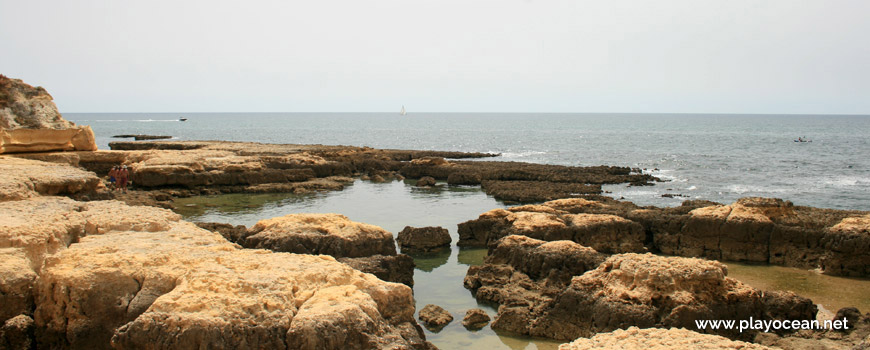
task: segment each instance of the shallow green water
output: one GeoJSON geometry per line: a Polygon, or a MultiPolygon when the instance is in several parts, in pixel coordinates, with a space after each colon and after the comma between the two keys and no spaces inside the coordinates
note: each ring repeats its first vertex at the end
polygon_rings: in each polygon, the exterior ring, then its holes
{"type": "MultiPolygon", "coordinates": [[[[497,333],[488,326],[476,332],[466,330],[460,323],[467,309],[479,307],[485,309],[492,318],[497,311],[488,305],[479,304],[462,284],[468,266],[481,264],[486,253],[486,249],[460,249],[454,245],[458,239],[457,224],[477,217],[480,213],[506,205],[488,196],[476,187],[449,187],[442,183],[437,188],[421,189],[404,182],[374,183],[357,180],[343,191],[304,195],[282,194],[234,194],[176,199],[177,212],[190,221],[223,222],[251,226],[260,220],[295,213],[340,213],[355,221],[377,225],[396,234],[406,226],[441,226],[448,229],[453,239],[453,247],[436,253],[412,255],[416,263],[414,292],[418,310],[427,304],[435,304],[445,308],[454,315],[454,321],[439,331],[426,330],[427,339],[442,349],[556,349],[561,342],[497,333]]],[[[791,290],[810,298],[833,312],[844,306],[855,306],[864,311],[870,311],[869,293],[870,281],[824,276],[811,271],[773,266],[757,266],[729,263],[729,275],[761,289],[791,290]]]]}
{"type": "Polygon", "coordinates": [[[561,342],[506,334],[497,334],[488,326],[476,332],[467,331],[460,323],[467,309],[482,307],[493,318],[497,311],[490,306],[477,303],[470,291],[463,287],[462,282],[469,265],[482,263],[487,249],[460,249],[454,245],[458,239],[457,224],[477,217],[481,213],[504,205],[482,192],[479,188],[448,186],[442,183],[436,188],[417,188],[405,182],[374,183],[357,180],[342,191],[304,195],[282,194],[233,194],[176,199],[177,213],[192,221],[221,222],[251,226],[260,220],[295,213],[340,213],[355,221],[377,225],[396,234],[406,226],[441,226],[449,230],[453,241],[452,247],[439,252],[413,255],[416,264],[414,292],[418,310],[427,304],[436,304],[451,312],[455,320],[437,332],[425,329],[427,339],[442,349],[556,349],[561,342]]]}

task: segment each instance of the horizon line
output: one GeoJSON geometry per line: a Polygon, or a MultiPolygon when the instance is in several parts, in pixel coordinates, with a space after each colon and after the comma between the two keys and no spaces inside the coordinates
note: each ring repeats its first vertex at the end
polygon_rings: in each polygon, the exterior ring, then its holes
{"type": "MultiPolygon", "coordinates": [[[[501,112],[497,111],[491,112],[463,112],[459,111],[439,112],[417,111],[419,112],[408,112],[406,116],[416,114],[529,114],[581,114],[588,115],[592,114],[607,115],[755,115],[764,116],[768,115],[773,116],[779,115],[800,116],[870,116],[870,112],[866,114],[854,113],[759,113],[750,112],[746,113],[724,112],[501,112]]],[[[61,115],[66,114],[219,114],[223,113],[230,114],[279,114],[283,113],[302,114],[388,114],[393,113],[398,115],[398,112],[390,111],[382,111],[378,112],[366,111],[351,112],[345,111],[329,111],[331,112],[319,111],[315,112],[309,111],[238,111],[206,112],[176,112],[169,111],[165,112],[61,112],[61,115]]]]}

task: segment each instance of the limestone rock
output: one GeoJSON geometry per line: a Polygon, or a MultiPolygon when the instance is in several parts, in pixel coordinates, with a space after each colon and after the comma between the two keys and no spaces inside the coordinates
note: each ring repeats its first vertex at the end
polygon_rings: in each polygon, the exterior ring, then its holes
{"type": "MultiPolygon", "coordinates": [[[[633,254],[619,254],[609,258],[596,269],[574,278],[568,288],[556,298],[551,308],[530,327],[531,334],[548,335],[558,339],[571,338],[633,326],[642,327],[682,327],[692,329],[696,326],[694,321],[700,319],[731,319],[735,320],[762,319],[779,319],[814,320],[816,315],[816,307],[810,300],[798,297],[792,293],[764,293],[728,277],[726,267],[721,263],[696,259],[633,254]]],[[[721,329],[705,331],[733,338],[751,340],[755,333],[721,329]]]]}
{"type": "Polygon", "coordinates": [[[419,318],[426,326],[434,328],[441,328],[452,322],[453,316],[447,311],[441,307],[433,304],[428,304],[422,308],[419,313],[419,318]]]}
{"type": "Polygon", "coordinates": [[[654,328],[640,329],[636,326],[623,330],[616,330],[612,332],[597,334],[590,338],[580,338],[570,343],[560,345],[559,350],[642,350],[673,349],[700,350],[730,350],[734,349],[753,350],[772,350],[768,347],[740,341],[735,341],[719,336],[699,333],[681,328],[672,328],[668,329],[654,328]]]}
{"type": "Polygon", "coordinates": [[[452,241],[450,236],[448,230],[441,227],[429,227],[417,228],[406,226],[402,231],[398,233],[396,240],[402,249],[411,252],[432,251],[444,247],[448,247],[452,241]]]}
{"type": "Polygon", "coordinates": [[[469,329],[479,329],[484,327],[490,322],[490,318],[484,310],[478,308],[474,308],[467,311],[462,321],[463,326],[469,329]]]}
{"type": "Polygon", "coordinates": [[[11,79],[0,74],[0,154],[7,153],[56,151],[91,151],[96,150],[95,140],[93,132],[89,126],[79,127],[73,123],[63,119],[49,94],[41,87],[33,87],[17,79],[11,79]]]}
{"type": "Polygon", "coordinates": [[[307,254],[321,254],[330,255],[337,258],[348,257],[364,257],[374,255],[396,255],[395,245],[392,234],[377,226],[352,221],[343,215],[335,214],[292,214],[284,216],[260,221],[250,229],[247,236],[239,243],[243,246],[249,248],[264,248],[279,252],[289,252],[307,254]]]}
{"type": "Polygon", "coordinates": [[[0,348],[11,350],[28,350],[36,348],[34,341],[34,322],[32,318],[26,315],[20,315],[6,321],[0,328],[0,348]]]}
{"type": "Polygon", "coordinates": [[[372,274],[384,281],[401,283],[413,288],[414,282],[414,274],[415,262],[410,256],[403,254],[399,254],[394,256],[376,255],[366,257],[346,258],[341,258],[337,260],[363,272],[372,274]]]}
{"type": "Polygon", "coordinates": [[[219,235],[201,229],[190,223],[176,222],[163,232],[112,231],[102,235],[88,236],[48,259],[40,276],[36,317],[39,344],[75,348],[108,348],[109,342],[116,348],[268,348],[331,349],[348,348],[371,349],[395,346],[418,349],[428,348],[413,320],[413,297],[410,288],[399,284],[387,283],[337,262],[332,257],[275,253],[262,250],[242,250],[219,235]]]}
{"type": "Polygon", "coordinates": [[[92,192],[101,186],[100,179],[93,173],[68,165],[16,158],[0,156],[0,202],[5,201],[23,199],[41,195],[67,195],[92,192]]]}
{"type": "Polygon", "coordinates": [[[36,273],[31,267],[27,259],[23,250],[19,248],[0,248],[0,306],[0,323],[4,322],[16,316],[23,314],[30,314],[34,308],[33,285],[37,277],[36,273]]]}
{"type": "Polygon", "coordinates": [[[447,166],[451,164],[442,157],[424,157],[417,159],[412,159],[411,162],[412,165],[433,166],[447,166]]]}
{"type": "Polygon", "coordinates": [[[644,245],[645,235],[643,228],[640,224],[618,216],[606,214],[573,214],[545,205],[528,205],[506,209],[497,209],[480,215],[478,219],[459,224],[460,246],[492,245],[501,238],[510,235],[522,235],[546,241],[569,240],[605,253],[638,252],[646,251],[644,245]]]}
{"type": "Polygon", "coordinates": [[[418,187],[429,187],[434,186],[436,185],[436,181],[434,178],[430,177],[426,176],[428,177],[423,177],[418,180],[415,185],[418,187]]]}

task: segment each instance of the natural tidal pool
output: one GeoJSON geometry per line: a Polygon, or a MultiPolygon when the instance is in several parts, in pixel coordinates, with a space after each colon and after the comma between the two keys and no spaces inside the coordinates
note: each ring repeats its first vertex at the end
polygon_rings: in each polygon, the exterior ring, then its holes
{"type": "MultiPolygon", "coordinates": [[[[440,183],[436,188],[416,188],[411,183],[398,181],[378,183],[357,180],[342,191],[307,194],[232,194],[175,199],[176,211],[190,221],[221,222],[251,226],[260,220],[295,213],[340,213],[352,220],[381,226],[395,235],[405,227],[441,226],[449,230],[453,241],[452,247],[435,253],[412,254],[416,264],[414,292],[418,311],[427,304],[436,304],[451,312],[455,320],[441,330],[425,330],[427,339],[442,349],[555,349],[563,342],[496,332],[488,326],[478,331],[468,331],[460,324],[466,310],[481,307],[493,318],[497,311],[490,305],[478,303],[470,291],[464,288],[462,282],[469,266],[481,264],[487,249],[462,249],[455,246],[458,239],[457,224],[476,218],[484,211],[507,206],[484,193],[477,187],[455,187],[440,183]]],[[[727,263],[730,276],[761,289],[774,290],[790,290],[809,298],[832,312],[844,306],[855,306],[864,312],[870,311],[870,280],[824,276],[812,271],[774,266],[764,266],[727,263]]]]}

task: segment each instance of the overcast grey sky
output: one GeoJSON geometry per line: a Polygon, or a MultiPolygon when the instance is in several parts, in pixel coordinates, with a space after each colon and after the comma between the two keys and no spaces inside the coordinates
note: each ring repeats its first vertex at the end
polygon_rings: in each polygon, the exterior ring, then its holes
{"type": "Polygon", "coordinates": [[[827,113],[870,114],[870,1],[729,0],[725,1],[398,0],[208,1],[74,1],[0,0],[0,73],[48,89],[62,112],[193,112],[272,111],[277,112],[396,111],[404,104],[409,111],[450,112],[695,112],[734,113],[827,113]]]}

